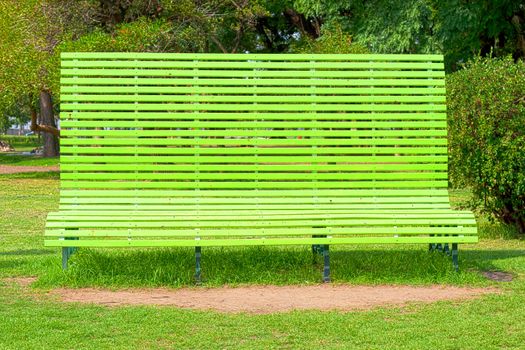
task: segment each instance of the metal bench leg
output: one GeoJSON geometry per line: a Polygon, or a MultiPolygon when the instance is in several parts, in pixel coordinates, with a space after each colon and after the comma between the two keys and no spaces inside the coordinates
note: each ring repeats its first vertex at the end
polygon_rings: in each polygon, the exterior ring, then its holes
{"type": "Polygon", "coordinates": [[[448,256],[450,256],[450,250],[449,245],[450,244],[446,243],[443,246],[443,252],[448,256]]]}
{"type": "Polygon", "coordinates": [[[68,266],[68,261],[71,254],[72,254],[71,249],[70,247],[62,247],[62,268],[63,270],[67,270],[68,266]]]}
{"type": "MultiPolygon", "coordinates": [[[[71,255],[76,252],[78,248],[76,247],[62,247],[62,268],[63,270],[67,270],[68,266],[68,261],[71,255]]],[[[78,237],[66,237],[65,240],[78,240],[78,237]]]]}
{"type": "MultiPolygon", "coordinates": [[[[316,254],[321,255],[323,254],[323,249],[322,245],[318,244],[314,244],[310,247],[312,247],[312,253],[314,256],[314,262],[315,260],[315,256],[316,254]]],[[[312,238],[324,238],[327,236],[325,235],[312,235],[312,238]]]]}
{"type": "Polygon", "coordinates": [[[195,250],[196,267],[195,274],[195,281],[197,285],[200,285],[201,283],[201,247],[196,245],[195,250]]]}
{"type": "Polygon", "coordinates": [[[324,265],[323,274],[323,282],[326,283],[330,282],[330,266],[329,249],[329,245],[324,245],[323,248],[324,265]]]}
{"type": "MultiPolygon", "coordinates": [[[[436,246],[436,244],[434,243],[429,243],[428,249],[431,253],[432,252],[435,250],[436,246]]],[[[434,237],[434,235],[432,234],[428,235],[431,237],[434,237]]]]}
{"type": "Polygon", "coordinates": [[[452,243],[452,249],[451,253],[452,257],[453,266],[456,272],[460,271],[459,270],[458,255],[458,244],[456,243],[452,243]]]}

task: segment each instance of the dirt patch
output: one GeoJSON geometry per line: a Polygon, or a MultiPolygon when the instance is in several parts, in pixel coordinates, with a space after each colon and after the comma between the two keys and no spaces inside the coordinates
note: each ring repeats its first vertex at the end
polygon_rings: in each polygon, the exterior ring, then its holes
{"type": "Polygon", "coordinates": [[[0,174],[13,174],[17,173],[38,172],[44,172],[59,171],[59,166],[18,166],[4,165],[0,165],[0,174]]]}
{"type": "Polygon", "coordinates": [[[37,278],[35,277],[12,277],[8,278],[4,278],[4,281],[8,283],[14,283],[19,285],[22,287],[27,287],[31,284],[37,280],[37,278]]]}
{"type": "Polygon", "coordinates": [[[513,279],[513,275],[510,273],[505,272],[501,271],[481,271],[482,275],[488,279],[499,282],[511,282],[513,279]]]}
{"type": "Polygon", "coordinates": [[[255,286],[232,288],[228,287],[203,289],[199,288],[186,288],[173,290],[160,288],[152,289],[130,289],[115,291],[89,288],[79,289],[59,289],[49,292],[64,302],[74,302],[100,304],[108,306],[143,305],[172,306],[182,308],[205,310],[212,310],[228,313],[234,313],[243,312],[261,314],[297,310],[337,310],[344,311],[368,309],[383,306],[399,306],[412,302],[430,303],[441,300],[461,300],[478,297],[488,293],[497,293],[497,289],[469,288],[434,286],[426,287],[398,286],[360,286],[338,285],[316,285],[312,286],[255,286]]]}

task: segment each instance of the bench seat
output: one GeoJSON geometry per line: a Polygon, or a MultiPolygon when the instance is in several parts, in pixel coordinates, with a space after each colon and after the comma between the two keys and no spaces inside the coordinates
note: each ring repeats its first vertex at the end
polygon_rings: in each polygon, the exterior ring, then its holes
{"type": "Polygon", "coordinates": [[[49,214],[46,228],[47,246],[70,246],[71,242],[52,239],[59,237],[77,237],[82,239],[73,243],[77,247],[123,247],[190,246],[275,245],[308,244],[396,243],[472,243],[477,241],[475,221],[471,213],[446,210],[405,210],[373,211],[355,210],[351,211],[313,210],[306,212],[266,212],[249,210],[242,213],[231,213],[220,211],[207,213],[199,211],[192,212],[120,211],[116,213],[100,212],[58,212],[49,214]]]}

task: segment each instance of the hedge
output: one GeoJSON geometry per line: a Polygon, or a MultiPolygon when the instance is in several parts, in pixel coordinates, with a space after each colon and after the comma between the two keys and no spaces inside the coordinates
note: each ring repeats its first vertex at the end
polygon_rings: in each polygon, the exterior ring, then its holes
{"type": "Polygon", "coordinates": [[[506,223],[515,225],[521,233],[525,233],[525,62],[515,62],[510,58],[506,58],[479,58],[466,64],[464,68],[448,76],[447,81],[447,101],[449,124],[449,157],[451,183],[456,186],[468,186],[472,188],[476,204],[496,217],[506,223]]]}

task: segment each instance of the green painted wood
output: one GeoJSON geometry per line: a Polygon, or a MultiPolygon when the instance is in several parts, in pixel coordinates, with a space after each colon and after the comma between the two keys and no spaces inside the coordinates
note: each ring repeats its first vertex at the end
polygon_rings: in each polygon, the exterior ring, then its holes
{"type": "MultiPolygon", "coordinates": [[[[255,216],[253,217],[267,216],[284,215],[307,216],[311,215],[318,216],[326,214],[347,214],[358,218],[361,214],[364,217],[368,215],[377,216],[384,214],[405,216],[408,215],[435,215],[465,217],[470,217],[468,212],[459,212],[448,209],[415,209],[408,211],[402,209],[386,210],[378,209],[374,210],[360,209],[348,210],[344,212],[325,207],[324,209],[320,208],[315,210],[306,211],[300,210],[289,210],[284,213],[280,210],[276,209],[272,210],[245,210],[236,212],[234,216],[255,216]]],[[[232,216],[231,211],[222,208],[218,206],[213,210],[201,210],[197,213],[187,208],[186,210],[158,211],[149,210],[145,211],[136,210],[133,214],[133,218],[138,218],[135,220],[143,220],[144,217],[156,216],[167,217],[175,217],[182,216],[186,217],[194,215],[203,216],[232,216]]],[[[97,211],[71,210],[66,212],[59,212],[49,213],[48,218],[53,219],[60,217],[108,217],[115,216],[130,217],[129,211],[97,211]]]]}
{"type": "Polygon", "coordinates": [[[182,239],[178,240],[174,239],[152,240],[80,240],[73,242],[69,242],[65,240],[44,240],[44,246],[66,247],[74,245],[76,247],[169,247],[173,246],[190,247],[199,246],[203,247],[210,246],[226,246],[289,245],[334,244],[414,244],[447,242],[466,243],[477,243],[479,238],[470,236],[449,236],[445,237],[359,237],[337,238],[293,238],[259,239],[255,238],[249,239],[182,239]]]}
{"type": "Polygon", "coordinates": [[[165,60],[198,60],[237,61],[252,61],[257,60],[274,61],[340,61],[344,62],[349,61],[384,61],[388,62],[393,61],[423,61],[427,62],[436,61],[442,64],[443,56],[438,54],[383,54],[379,55],[375,54],[354,54],[350,55],[344,54],[332,54],[328,55],[322,54],[242,54],[230,54],[226,55],[222,54],[207,53],[203,54],[185,53],[153,53],[123,52],[61,52],[61,59],[64,61],[68,59],[93,59],[97,60],[110,59],[122,59],[137,60],[142,59],[165,60]]]}
{"type": "MultiPolygon", "coordinates": [[[[474,236],[478,233],[475,227],[462,228],[454,227],[400,227],[396,228],[388,227],[369,227],[371,228],[353,227],[339,228],[303,228],[300,230],[290,230],[289,228],[239,229],[210,229],[197,231],[193,229],[164,230],[154,229],[119,229],[85,229],[81,231],[81,237],[87,238],[102,237],[112,237],[116,238],[125,237],[131,237],[135,238],[146,237],[185,237],[189,238],[202,237],[234,237],[239,238],[245,236],[261,236],[266,237],[275,236],[275,237],[316,235],[323,234],[330,235],[351,236],[356,235],[360,236],[373,235],[386,236],[391,237],[392,235],[415,236],[426,234],[440,234],[470,236],[474,236]]],[[[45,237],[79,237],[78,233],[61,229],[47,229],[45,237]]]]}
{"type": "MultiPolygon", "coordinates": [[[[202,78],[197,79],[189,78],[120,78],[116,81],[114,76],[110,78],[76,77],[61,77],[60,81],[62,85],[126,85],[149,86],[155,85],[184,86],[191,86],[195,84],[198,79],[198,86],[239,86],[243,87],[247,86],[251,87],[258,86],[312,86],[312,82],[310,78],[296,79],[262,78],[258,77],[238,79],[224,78],[216,78],[212,79],[202,78]]],[[[316,79],[315,86],[325,86],[335,87],[339,86],[348,87],[353,87],[398,86],[403,87],[410,86],[443,87],[445,84],[443,77],[438,78],[428,78],[424,79],[410,78],[388,79],[384,78],[366,79],[316,79]]]]}
{"type": "MultiPolygon", "coordinates": [[[[422,154],[447,154],[446,149],[442,147],[339,147],[318,147],[315,154],[327,154],[336,155],[345,154],[349,155],[364,154],[387,154],[401,156],[401,155],[422,154]]],[[[195,154],[194,148],[186,147],[173,148],[161,147],[127,147],[123,146],[115,147],[108,146],[104,147],[78,147],[80,146],[69,147],[65,146],[60,150],[66,154],[114,154],[168,154],[172,155],[195,154]]],[[[312,154],[312,149],[308,147],[271,147],[267,148],[239,147],[220,147],[200,148],[199,154],[206,155],[214,155],[218,154],[225,155],[291,155],[295,154],[299,155],[312,154]]]]}
{"type": "MultiPolygon", "coordinates": [[[[294,122],[276,120],[263,122],[259,121],[239,121],[235,122],[235,128],[245,129],[276,128],[286,128],[297,129],[302,128],[317,129],[321,128],[326,129],[336,128],[349,129],[358,128],[362,129],[377,128],[413,128],[424,129],[443,128],[443,121],[391,121],[389,122],[381,121],[292,121],[294,122]]],[[[232,128],[232,121],[76,121],[66,120],[62,123],[64,128],[69,128],[73,127],[82,128],[185,128],[223,128],[227,129],[232,128]]]]}
{"type": "MultiPolygon", "coordinates": [[[[88,198],[83,197],[81,198],[64,198],[60,203],[81,204],[100,203],[104,204],[127,203],[132,202],[137,205],[142,204],[166,204],[173,203],[191,205],[202,204],[200,205],[211,204],[240,204],[238,203],[248,204],[253,203],[253,199],[249,197],[217,197],[204,198],[195,196],[193,197],[173,199],[169,198],[136,198],[131,200],[127,197],[121,198],[92,197],[88,198]]],[[[379,204],[388,203],[398,204],[403,203],[409,203],[413,204],[422,203],[438,203],[449,202],[445,197],[404,197],[400,198],[394,197],[383,198],[375,200],[356,198],[334,197],[321,197],[314,201],[303,197],[265,197],[261,198],[257,198],[257,204],[262,205],[280,202],[273,207],[278,208],[284,204],[296,204],[307,203],[311,206],[315,204],[320,205],[324,204],[363,203],[375,203],[379,204]]]]}
{"type": "MultiPolygon", "coordinates": [[[[235,119],[240,121],[245,120],[278,120],[282,121],[299,120],[348,120],[352,121],[367,120],[387,120],[391,121],[400,120],[446,120],[446,113],[440,112],[419,112],[409,111],[408,113],[402,112],[382,112],[373,114],[369,112],[361,113],[357,112],[347,113],[337,113],[339,112],[328,113],[316,112],[315,114],[307,113],[279,112],[280,113],[257,112],[248,112],[235,114],[235,119]]],[[[156,119],[183,120],[187,119],[196,120],[232,120],[232,113],[209,111],[198,111],[198,113],[176,112],[171,111],[167,112],[145,112],[135,111],[132,115],[128,112],[116,112],[114,111],[101,113],[99,112],[82,112],[74,111],[72,112],[62,112],[61,117],[64,121],[73,120],[92,119],[103,120],[109,119],[111,120],[120,119],[143,120],[156,119]]]]}
{"type": "Polygon", "coordinates": [[[378,62],[374,61],[362,62],[334,62],[312,61],[305,62],[295,61],[270,62],[264,61],[256,61],[252,62],[242,61],[202,61],[198,62],[178,60],[167,60],[163,61],[159,60],[76,60],[74,61],[62,60],[62,67],[67,68],[136,68],[140,69],[145,68],[188,68],[223,69],[228,68],[243,69],[264,68],[273,70],[278,69],[298,70],[301,69],[349,69],[382,69],[393,70],[397,69],[424,70],[444,70],[442,63],[394,62],[378,62]]]}
{"type": "Polygon", "coordinates": [[[90,103],[86,104],[68,103],[62,103],[61,108],[63,111],[67,110],[90,111],[96,110],[109,111],[129,110],[135,111],[151,111],[155,110],[168,111],[198,111],[202,110],[213,111],[315,111],[445,111],[445,106],[441,104],[337,104],[307,104],[289,103],[285,104],[281,103],[265,104],[211,104],[207,103],[197,104],[169,103],[150,103],[146,104],[114,103],[90,103]]]}
{"type": "MultiPolygon", "coordinates": [[[[75,85],[65,85],[61,87],[61,97],[70,93],[89,93],[102,94],[127,93],[150,94],[188,94],[188,87],[192,93],[205,94],[210,94],[214,93],[238,95],[251,94],[255,93],[273,95],[280,95],[287,94],[294,95],[303,94],[310,95],[312,91],[312,87],[267,87],[247,86],[242,89],[234,87],[199,86],[183,87],[149,86],[97,86],[75,85]]],[[[445,87],[426,87],[422,88],[412,87],[408,88],[404,87],[387,87],[381,88],[375,87],[372,95],[445,95],[445,87]]],[[[370,91],[369,87],[355,88],[335,87],[325,88],[316,86],[314,87],[316,95],[370,95],[370,91]]]]}
{"type": "MultiPolygon", "coordinates": [[[[220,203],[221,209],[233,211],[241,211],[255,207],[263,211],[270,210],[277,210],[285,212],[296,210],[312,211],[317,210],[321,212],[328,207],[332,210],[336,210],[340,211],[361,209],[374,211],[380,209],[388,209],[390,210],[403,209],[411,210],[416,209],[442,209],[451,208],[447,198],[440,201],[429,201],[422,203],[381,203],[377,204],[369,203],[342,203],[329,203],[315,204],[317,203],[281,204],[276,205],[268,204],[247,204],[243,203],[237,204],[220,203]]],[[[97,203],[90,203],[86,204],[80,203],[59,205],[59,210],[70,211],[70,210],[95,211],[103,210],[110,212],[119,210],[134,213],[138,211],[153,211],[157,210],[166,211],[174,211],[187,210],[190,204],[195,203],[165,204],[159,204],[111,203],[111,201],[103,204],[97,203]]],[[[198,208],[199,212],[209,210],[217,210],[217,203],[213,204],[199,204],[198,208]]]]}
{"type": "Polygon", "coordinates": [[[62,137],[60,210],[47,216],[45,245],[62,247],[80,246],[93,247],[192,246],[383,243],[465,243],[477,241],[477,232],[472,212],[451,210],[448,199],[445,85],[442,55],[335,55],[199,54],[108,53],[62,53],[61,90],[61,117],[62,137]],[[323,234],[327,238],[311,238],[323,234]]]}

